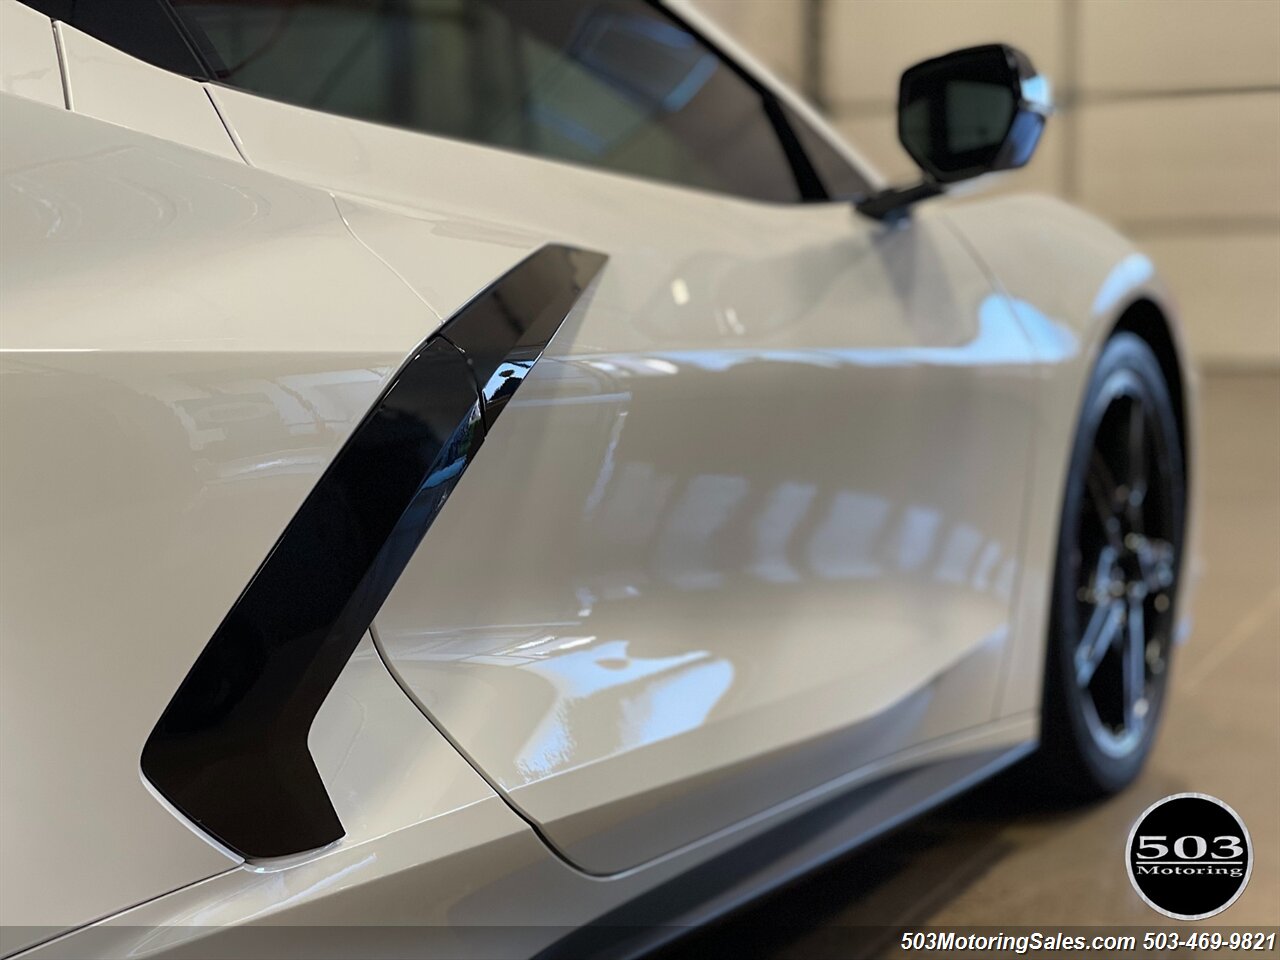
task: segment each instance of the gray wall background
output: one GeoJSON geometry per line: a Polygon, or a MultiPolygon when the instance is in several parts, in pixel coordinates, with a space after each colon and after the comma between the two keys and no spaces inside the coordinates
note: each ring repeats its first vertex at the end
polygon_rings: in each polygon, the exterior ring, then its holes
{"type": "Polygon", "coordinates": [[[816,100],[840,130],[889,178],[907,180],[915,169],[896,142],[893,107],[900,70],[924,57],[975,43],[1006,40],[1022,48],[1053,82],[1058,108],[1032,165],[991,185],[998,190],[1037,190],[1065,197],[1107,218],[1139,242],[1169,278],[1183,309],[1192,348],[1203,367],[1280,369],[1280,0],[693,0],[696,5],[787,81],[816,100]]]}

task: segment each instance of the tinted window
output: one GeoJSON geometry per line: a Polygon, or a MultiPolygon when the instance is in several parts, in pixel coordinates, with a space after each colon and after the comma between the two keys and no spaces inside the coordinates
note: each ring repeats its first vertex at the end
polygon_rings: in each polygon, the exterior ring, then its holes
{"type": "Polygon", "coordinates": [[[641,0],[174,0],[174,6],[216,77],[226,83],[298,105],[611,170],[772,201],[798,201],[801,191],[758,91],[687,30],[641,0]]]}
{"type": "Polygon", "coordinates": [[[810,127],[806,121],[789,108],[784,107],[786,118],[825,188],[826,193],[832,198],[849,199],[864,197],[870,193],[870,188],[861,173],[856,170],[848,160],[831,145],[824,135],[810,127]]]}

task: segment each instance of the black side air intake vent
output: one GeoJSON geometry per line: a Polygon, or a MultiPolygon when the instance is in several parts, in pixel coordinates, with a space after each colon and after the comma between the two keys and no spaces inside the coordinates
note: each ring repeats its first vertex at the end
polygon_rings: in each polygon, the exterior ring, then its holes
{"type": "Polygon", "coordinates": [[[477,296],[413,353],[336,455],[194,664],[144,745],[142,773],[179,810],[228,847],[249,858],[279,857],[317,848],[343,837],[344,831],[310,755],[306,739],[317,711],[499,413],[605,260],[603,255],[561,246],[546,246],[534,253],[477,296]]]}

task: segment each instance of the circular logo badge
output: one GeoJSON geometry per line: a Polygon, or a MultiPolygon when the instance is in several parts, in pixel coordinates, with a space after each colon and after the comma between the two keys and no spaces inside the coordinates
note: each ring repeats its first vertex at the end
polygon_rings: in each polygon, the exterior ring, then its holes
{"type": "Polygon", "coordinates": [[[1168,796],[1149,807],[1138,819],[1130,832],[1126,853],[1128,873],[1132,885],[1147,904],[1164,915],[1180,920],[1198,920],[1216,915],[1231,905],[1243,893],[1252,869],[1252,849],[1248,831],[1238,814],[1222,800],[1196,792],[1168,796]]]}

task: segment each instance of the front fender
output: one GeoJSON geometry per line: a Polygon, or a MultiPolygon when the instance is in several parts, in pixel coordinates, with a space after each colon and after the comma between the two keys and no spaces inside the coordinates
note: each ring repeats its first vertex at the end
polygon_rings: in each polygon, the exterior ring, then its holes
{"type": "Polygon", "coordinates": [[[1025,531],[1024,566],[1018,608],[1014,613],[1015,639],[999,711],[1002,716],[1038,707],[1042,689],[1044,646],[1050,610],[1050,591],[1068,460],[1087,381],[1103,345],[1130,308],[1144,301],[1154,306],[1166,324],[1181,379],[1188,497],[1185,576],[1178,598],[1178,639],[1184,639],[1189,632],[1192,591],[1200,569],[1198,549],[1197,376],[1191,364],[1176,302],[1149,258],[1129,240],[1098,219],[1054,198],[1036,195],[1015,195],[955,204],[947,210],[947,218],[993,275],[993,281],[1009,298],[1035,347],[1041,385],[1037,393],[1037,427],[1025,531]]]}

